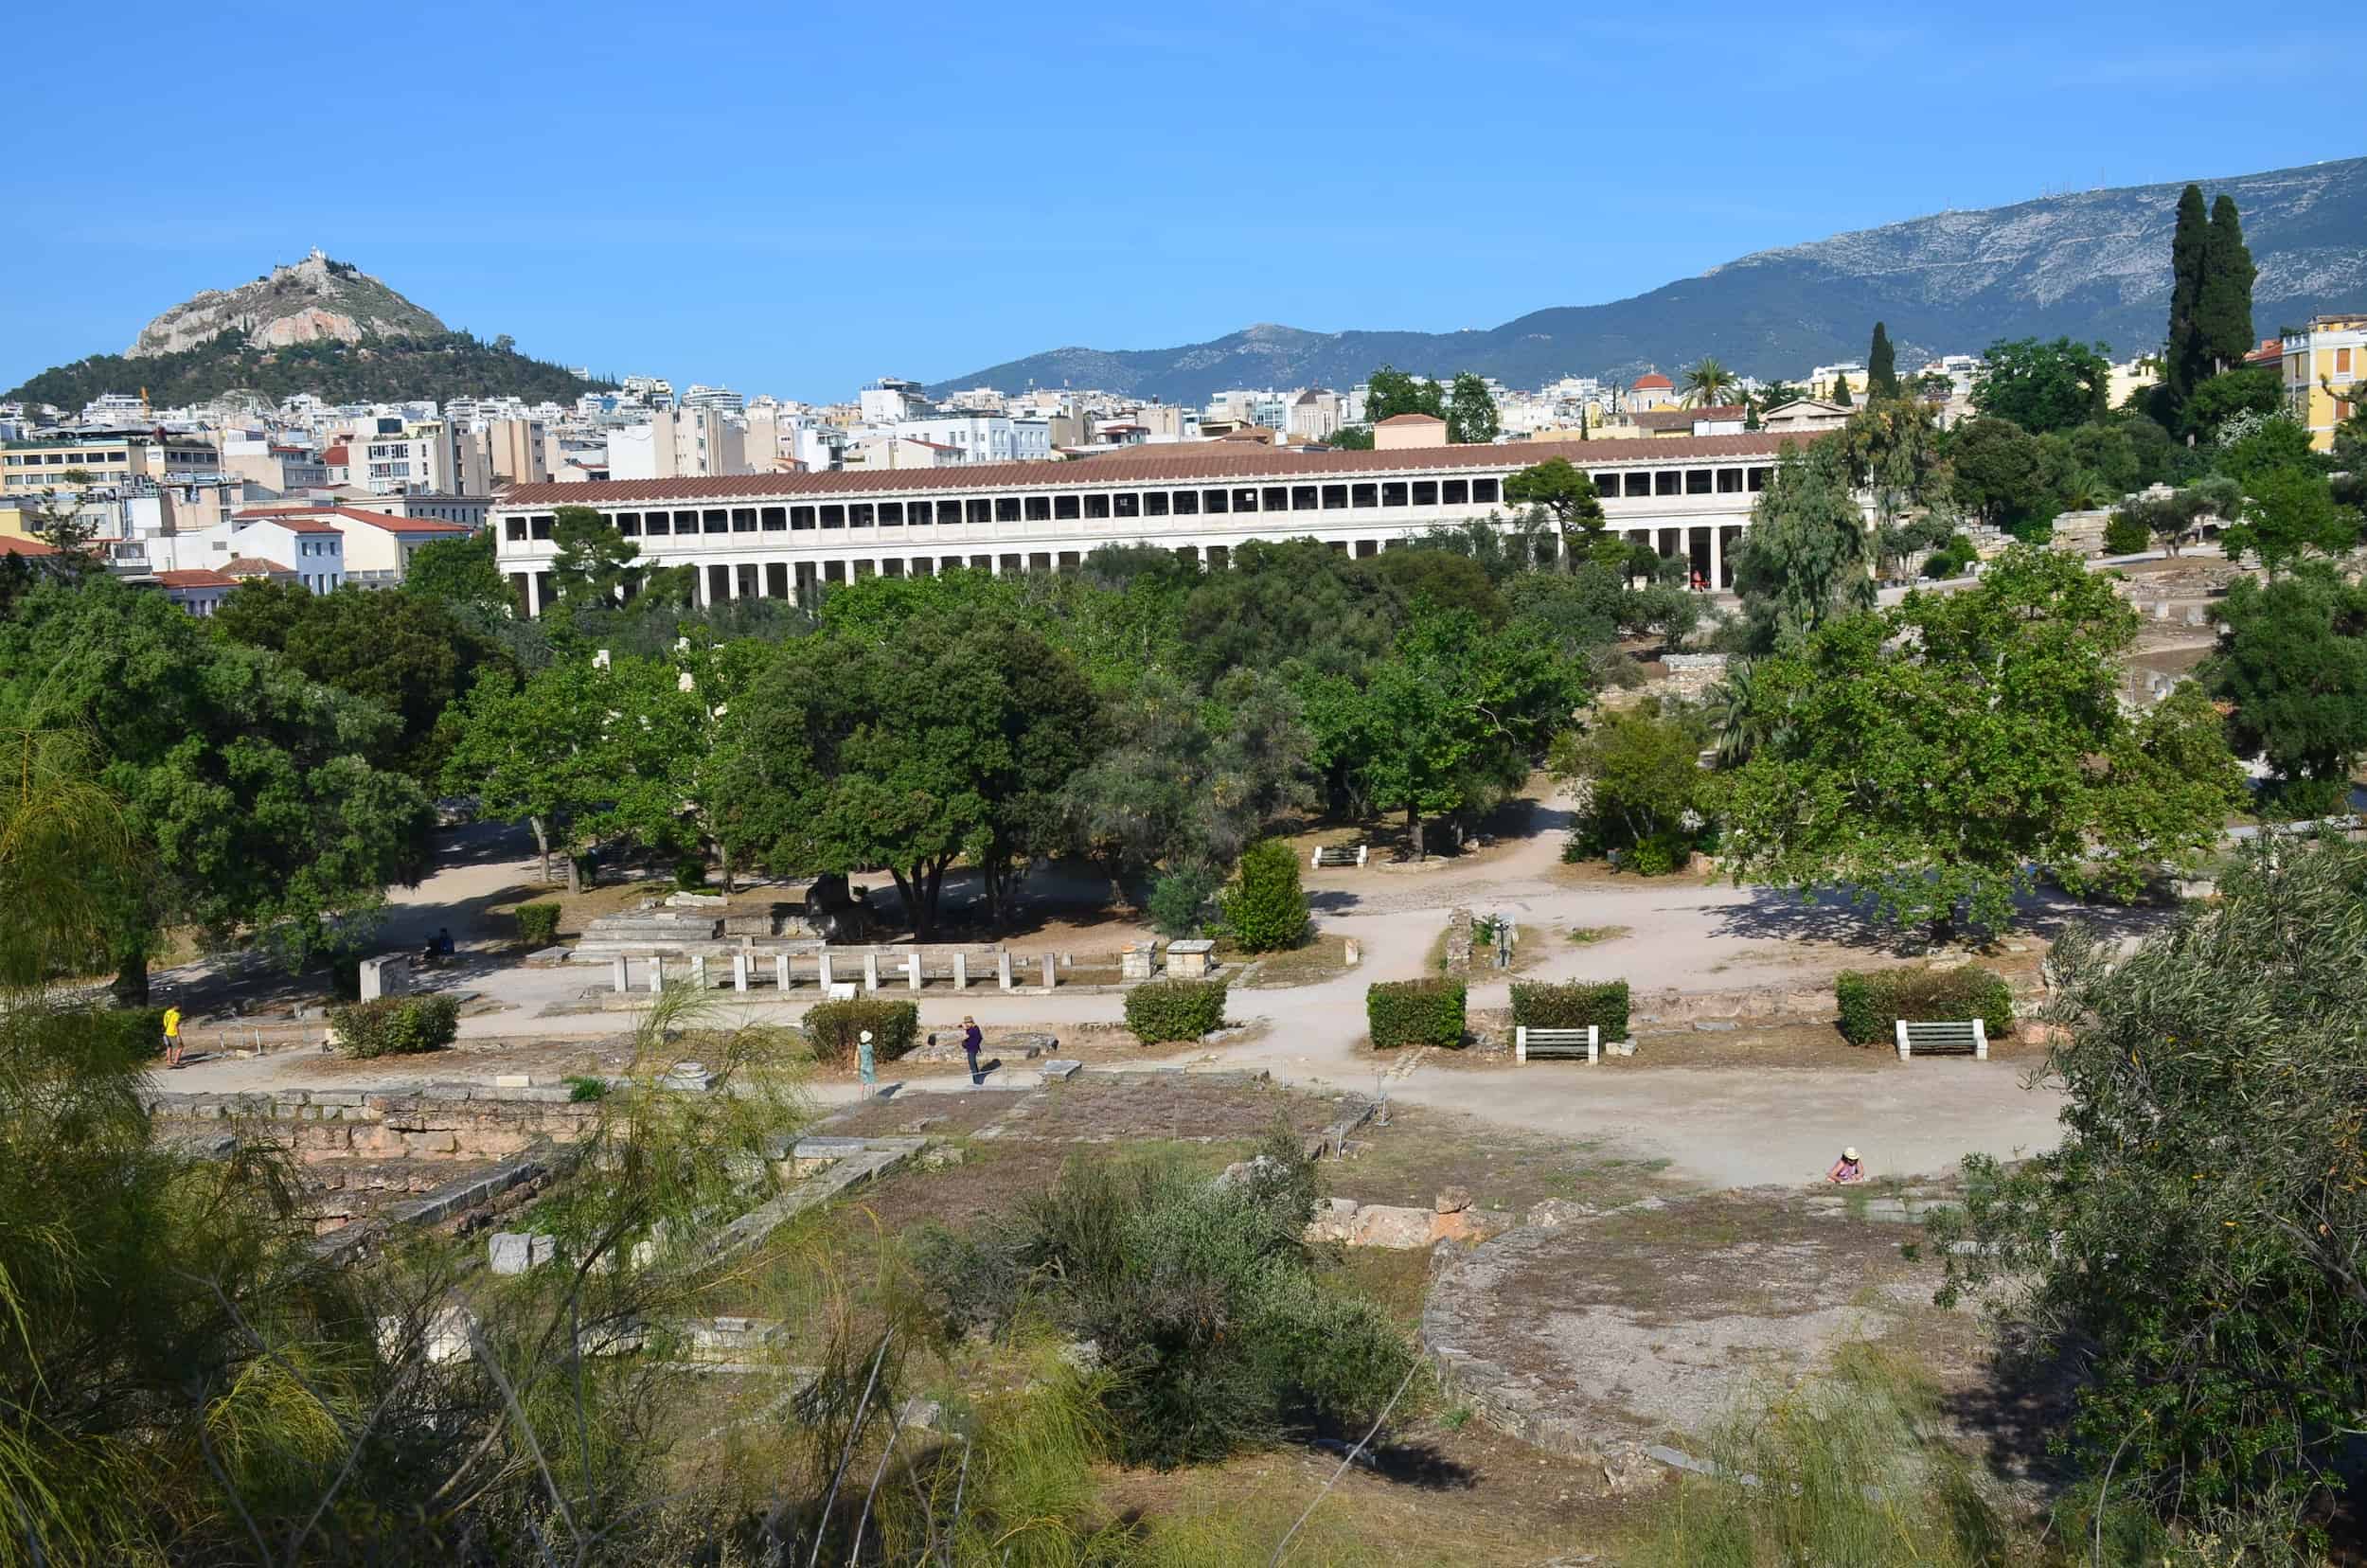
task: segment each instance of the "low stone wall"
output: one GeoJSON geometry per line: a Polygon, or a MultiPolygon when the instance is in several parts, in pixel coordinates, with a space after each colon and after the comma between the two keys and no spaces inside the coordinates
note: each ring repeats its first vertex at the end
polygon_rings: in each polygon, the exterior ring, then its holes
{"type": "Polygon", "coordinates": [[[235,1123],[282,1142],[305,1164],[349,1160],[507,1160],[542,1140],[567,1145],[582,1137],[598,1115],[597,1103],[574,1103],[568,1087],[489,1089],[461,1084],[432,1084],[385,1090],[279,1090],[269,1094],[223,1095],[158,1092],[147,1102],[151,1118],[164,1123],[235,1123]]]}

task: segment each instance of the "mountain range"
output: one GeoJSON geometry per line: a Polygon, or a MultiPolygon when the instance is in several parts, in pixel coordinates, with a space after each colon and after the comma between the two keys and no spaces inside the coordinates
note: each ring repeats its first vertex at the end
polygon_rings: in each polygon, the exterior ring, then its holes
{"type": "Polygon", "coordinates": [[[380,279],[315,250],[301,262],[279,266],[237,289],[204,291],[150,320],[124,353],[96,355],[42,372],[5,397],[76,412],[102,394],[146,390],[151,404],[167,407],[200,403],[245,392],[270,402],[310,392],[334,403],[504,395],[565,402],[598,385],[561,366],[517,353],[506,337],[487,343],[447,325],[380,279]]]}
{"type": "MultiPolygon", "coordinates": [[[[1381,364],[1433,377],[1471,369],[1514,387],[1536,387],[1571,374],[1629,379],[1649,367],[1669,371],[1710,354],[1742,375],[1801,379],[1813,365],[1863,359],[1874,322],[1884,320],[1903,369],[1943,352],[1978,352],[2000,338],[2067,336],[2108,344],[2116,358],[2154,350],[2164,336],[2170,283],[2169,241],[2182,182],[2050,196],[1997,208],[1947,212],[1753,254],[1632,297],[1600,305],[1545,308],[1486,330],[1319,332],[1262,323],[1208,342],[1154,349],[1058,348],[944,380],[930,389],[939,395],[968,387],[1092,387],[1187,404],[1231,387],[1350,386],[1381,364]]],[[[2367,158],[2355,158],[2201,182],[2206,198],[2234,197],[2256,267],[2254,327],[2263,336],[2322,310],[2367,307],[2367,158]]]]}

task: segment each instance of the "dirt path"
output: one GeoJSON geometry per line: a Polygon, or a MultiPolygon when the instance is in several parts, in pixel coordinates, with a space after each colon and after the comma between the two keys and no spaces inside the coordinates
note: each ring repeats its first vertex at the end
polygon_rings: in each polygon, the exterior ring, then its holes
{"type": "MultiPolygon", "coordinates": [[[[1235,1016],[1266,1024],[1253,1038],[1176,1065],[1265,1070],[1289,1082],[1371,1093],[1379,1087],[1376,1060],[1361,1047],[1367,985],[1421,975],[1449,907],[1511,915],[1543,955],[1524,966],[1524,979],[1626,979],[1638,990],[1822,986],[1837,969],[1894,959],[1889,933],[1849,909],[1686,878],[1628,879],[1558,862],[1567,811],[1545,801],[1532,805],[1525,823],[1486,849],[1428,868],[1328,868],[1307,875],[1310,903],[1325,929],[1358,939],[1365,955],[1358,970],[1307,987],[1235,993],[1235,1016]],[[1577,928],[1620,934],[1579,945],[1569,938],[1577,928]]],[[[1677,1176],[1717,1187],[1800,1182],[1820,1174],[1842,1144],[1857,1144],[1885,1175],[1942,1170],[1973,1150],[2007,1156],[2051,1145],[2058,1101],[2050,1091],[2024,1089],[2018,1066],[1932,1061],[1905,1068],[1765,1071],[1655,1066],[1646,1056],[1597,1067],[1416,1066],[1386,1086],[1393,1099],[1461,1112],[1504,1127],[1558,1137],[1613,1140],[1644,1155],[1667,1159],[1677,1176]]],[[[393,1062],[367,1075],[378,1081],[490,1077],[545,1057],[553,1078],[583,1060],[588,1042],[630,1031],[631,1014],[581,1010],[583,993],[607,982],[599,966],[517,967],[487,911],[531,884],[536,867],[522,832],[480,826],[452,835],[429,882],[393,896],[388,945],[411,943],[448,924],[462,942],[462,961],[436,983],[476,991],[498,1008],[464,1018],[461,1034],[472,1048],[504,1043],[498,1054],[465,1049],[436,1064],[393,1062]]],[[[1121,1018],[1117,994],[1008,995],[975,986],[970,992],[924,991],[919,1002],[923,1028],[949,1028],[971,1013],[990,1028],[1061,1028],[1121,1018]]],[[[288,1056],[206,1061],[172,1077],[174,1089],[263,1089],[300,1071],[288,1056]]],[[[795,1022],[812,1000],[768,1001],[740,1004],[719,992],[712,1022],[795,1022]]],[[[1507,983],[1478,977],[1471,988],[1473,1007],[1506,1006],[1507,983]]],[[[2069,911],[2041,903],[2030,912],[2041,931],[2069,911]]],[[[854,1084],[816,1085],[825,1102],[852,1096],[854,1084]]]]}

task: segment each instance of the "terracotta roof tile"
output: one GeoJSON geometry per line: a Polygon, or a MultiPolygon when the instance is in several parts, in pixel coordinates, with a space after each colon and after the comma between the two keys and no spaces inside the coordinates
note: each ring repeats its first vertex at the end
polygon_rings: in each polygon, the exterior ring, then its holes
{"type": "Polygon", "coordinates": [[[156,580],[167,588],[177,588],[236,587],[239,579],[222,572],[210,569],[178,569],[163,571],[156,574],[156,580]]]}
{"type": "Polygon", "coordinates": [[[13,555],[30,557],[50,556],[58,553],[54,547],[41,541],[14,535],[0,535],[0,555],[13,555]]]}
{"type": "MultiPolygon", "coordinates": [[[[1407,474],[1419,477],[1462,469],[1517,469],[1532,461],[1533,447],[1565,442],[1475,444],[1388,451],[1278,449],[1255,444],[1211,441],[1188,445],[1127,446],[1082,461],[970,464],[889,471],[843,471],[515,486],[499,504],[506,509],[561,506],[707,501],[720,503],[954,490],[1022,489],[1055,490],[1141,484],[1303,480],[1407,474]]],[[[1651,466],[1689,460],[1774,458],[1799,433],[1762,433],[1592,443],[1586,457],[1596,466],[1651,466]]]]}
{"type": "Polygon", "coordinates": [[[226,561],[219,570],[234,578],[260,576],[295,576],[292,569],[267,559],[240,556],[226,561]]]}
{"type": "Polygon", "coordinates": [[[1667,377],[1655,373],[1647,373],[1632,383],[1632,389],[1673,389],[1673,383],[1667,377]]]}
{"type": "Polygon", "coordinates": [[[1447,421],[1439,418],[1417,412],[1407,412],[1377,421],[1379,426],[1442,425],[1447,421]]]}

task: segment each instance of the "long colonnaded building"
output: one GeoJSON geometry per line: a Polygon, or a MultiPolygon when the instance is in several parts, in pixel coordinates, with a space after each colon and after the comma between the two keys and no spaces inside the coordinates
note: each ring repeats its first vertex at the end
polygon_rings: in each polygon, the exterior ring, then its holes
{"type": "Polygon", "coordinates": [[[653,567],[696,566],[702,604],[767,597],[810,603],[818,588],[868,576],[928,576],[967,567],[999,573],[1071,570],[1104,544],[1151,544],[1215,569],[1244,541],[1310,537],[1364,558],[1438,526],[1517,512],[1503,498],[1507,477],[1557,455],[1593,474],[1611,529],[1665,556],[1685,556],[1706,582],[1730,586],[1735,547],[1784,447],[1801,436],[1747,434],[1598,442],[1549,441],[1372,451],[1287,451],[1227,441],[1136,449],[1071,461],[516,486],[491,507],[498,561],[531,615],[550,604],[555,508],[578,505],[601,512],[653,567]]]}

